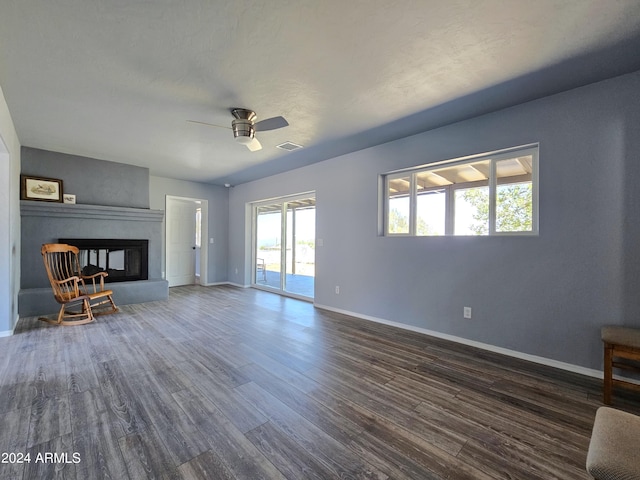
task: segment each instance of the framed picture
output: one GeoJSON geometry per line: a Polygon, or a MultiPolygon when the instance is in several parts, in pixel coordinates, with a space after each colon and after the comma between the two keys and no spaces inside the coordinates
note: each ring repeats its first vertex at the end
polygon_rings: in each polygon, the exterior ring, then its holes
{"type": "Polygon", "coordinates": [[[68,204],[76,204],[76,195],[74,194],[63,194],[63,203],[68,204]]]}
{"type": "Polygon", "coordinates": [[[55,202],[61,203],[63,200],[63,184],[62,180],[56,179],[33,177],[26,175],[21,175],[21,199],[26,200],[31,200],[55,202]]]}

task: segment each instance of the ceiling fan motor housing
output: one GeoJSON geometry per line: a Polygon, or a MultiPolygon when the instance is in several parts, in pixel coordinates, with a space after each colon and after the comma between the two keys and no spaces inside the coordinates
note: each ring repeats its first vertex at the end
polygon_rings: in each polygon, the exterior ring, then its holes
{"type": "Polygon", "coordinates": [[[237,142],[245,144],[250,143],[254,139],[255,133],[255,128],[253,122],[243,119],[237,119],[232,121],[232,128],[234,136],[237,142]]]}
{"type": "Polygon", "coordinates": [[[232,128],[234,136],[237,142],[244,144],[250,143],[255,138],[255,129],[254,122],[257,115],[252,110],[237,108],[232,110],[232,114],[235,118],[232,122],[232,128]]]}

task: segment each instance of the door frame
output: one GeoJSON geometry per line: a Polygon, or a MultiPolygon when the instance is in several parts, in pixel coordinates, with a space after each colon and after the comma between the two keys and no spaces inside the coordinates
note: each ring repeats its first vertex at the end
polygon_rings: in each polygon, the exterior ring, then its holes
{"type": "Polygon", "coordinates": [[[165,275],[166,280],[169,276],[168,248],[170,231],[169,230],[169,223],[167,218],[170,204],[177,201],[184,202],[192,202],[194,206],[194,212],[197,207],[201,207],[201,223],[200,242],[201,246],[200,253],[200,285],[208,285],[208,249],[209,244],[208,240],[209,236],[208,221],[208,200],[197,198],[176,196],[174,195],[165,195],[165,231],[164,242],[165,246],[164,251],[165,275]]]}
{"type": "Polygon", "coordinates": [[[0,132],[0,172],[1,184],[0,199],[3,203],[0,207],[0,224],[5,226],[4,230],[0,237],[0,285],[0,320],[0,333],[0,337],[12,335],[17,322],[17,305],[16,282],[13,282],[15,253],[12,250],[13,234],[11,212],[14,207],[11,184],[12,180],[11,173],[11,160],[9,151],[0,132]]]}

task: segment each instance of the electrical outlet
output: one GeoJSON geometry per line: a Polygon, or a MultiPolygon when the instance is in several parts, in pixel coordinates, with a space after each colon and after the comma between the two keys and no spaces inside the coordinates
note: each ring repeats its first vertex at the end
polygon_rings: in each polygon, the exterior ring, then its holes
{"type": "Polygon", "coordinates": [[[472,311],[471,307],[464,307],[463,310],[463,315],[465,319],[471,319],[472,317],[472,311]]]}
{"type": "Polygon", "coordinates": [[[238,268],[235,268],[235,274],[238,275],[238,268]]]}
{"type": "Polygon", "coordinates": [[[340,293],[340,288],[341,287],[337,286],[335,288],[335,293],[339,295],[340,293]]]}

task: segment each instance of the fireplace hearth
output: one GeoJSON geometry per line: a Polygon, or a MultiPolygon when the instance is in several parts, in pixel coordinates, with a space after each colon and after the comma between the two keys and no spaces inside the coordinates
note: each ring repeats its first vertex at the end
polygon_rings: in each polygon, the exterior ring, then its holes
{"type": "Polygon", "coordinates": [[[83,275],[90,275],[100,272],[107,272],[109,276],[105,277],[105,282],[119,282],[141,280],[148,280],[148,240],[122,239],[66,239],[60,238],[59,242],[75,246],[79,248],[80,267],[83,275]]]}

